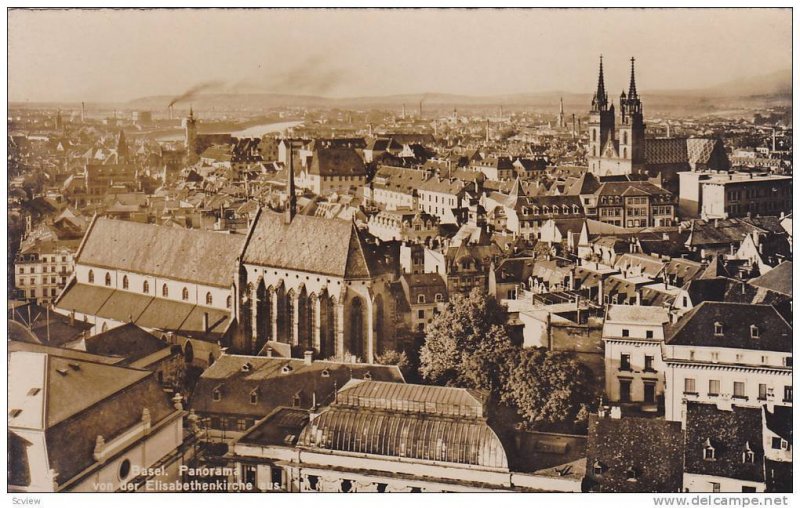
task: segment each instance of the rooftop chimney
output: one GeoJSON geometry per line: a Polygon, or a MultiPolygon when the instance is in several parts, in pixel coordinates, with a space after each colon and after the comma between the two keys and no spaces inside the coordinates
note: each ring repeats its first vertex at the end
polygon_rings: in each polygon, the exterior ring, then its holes
{"type": "Polygon", "coordinates": [[[610,410],[610,417],[613,419],[621,419],[622,414],[621,413],[621,408],[618,406],[612,406],[610,410]]]}
{"type": "Polygon", "coordinates": [[[267,347],[266,350],[266,355],[269,359],[270,358],[273,356],[273,351],[272,347],[267,347]]]}
{"type": "Polygon", "coordinates": [[[304,364],[307,365],[311,365],[313,362],[313,357],[314,351],[312,350],[306,350],[304,353],[304,364]]]}

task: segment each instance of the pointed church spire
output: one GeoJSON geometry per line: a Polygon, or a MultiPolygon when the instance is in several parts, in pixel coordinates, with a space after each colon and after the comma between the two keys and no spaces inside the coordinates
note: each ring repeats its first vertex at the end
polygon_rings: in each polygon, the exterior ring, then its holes
{"type": "Polygon", "coordinates": [[[526,196],[526,194],[523,187],[519,176],[517,176],[511,189],[509,195],[515,199],[519,198],[521,196],[526,196]]]}
{"type": "Polygon", "coordinates": [[[607,94],[605,88],[604,80],[603,63],[603,58],[600,54],[600,59],[598,80],[597,91],[596,91],[593,103],[594,109],[604,111],[607,109],[607,94]]]}
{"type": "Polygon", "coordinates": [[[631,56],[630,62],[631,60],[631,72],[629,90],[628,94],[628,98],[633,99],[638,98],[636,87],[635,78],[635,58],[631,56]]]}
{"type": "Polygon", "coordinates": [[[290,224],[296,214],[297,201],[295,193],[294,171],[293,162],[293,144],[290,140],[289,145],[289,165],[287,173],[287,193],[288,193],[284,219],[284,224],[290,224]]]}

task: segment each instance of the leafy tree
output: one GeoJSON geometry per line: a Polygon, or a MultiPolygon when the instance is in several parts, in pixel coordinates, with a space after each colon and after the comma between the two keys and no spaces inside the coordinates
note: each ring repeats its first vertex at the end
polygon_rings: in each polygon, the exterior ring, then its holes
{"type": "Polygon", "coordinates": [[[544,424],[583,424],[590,405],[595,399],[592,371],[576,360],[574,355],[566,352],[554,352],[541,349],[530,348],[522,350],[518,362],[511,370],[507,384],[504,389],[503,396],[504,401],[515,406],[528,427],[539,427],[544,424]]]}
{"type": "Polygon", "coordinates": [[[512,343],[505,327],[505,310],[495,299],[476,288],[468,295],[453,295],[444,311],[433,318],[426,331],[425,341],[420,351],[420,373],[425,380],[433,383],[491,390],[497,392],[506,379],[509,362],[518,350],[512,343]]]}
{"type": "Polygon", "coordinates": [[[381,354],[376,357],[376,362],[381,365],[397,365],[406,380],[412,368],[411,363],[406,353],[402,351],[389,350],[381,354]]]}

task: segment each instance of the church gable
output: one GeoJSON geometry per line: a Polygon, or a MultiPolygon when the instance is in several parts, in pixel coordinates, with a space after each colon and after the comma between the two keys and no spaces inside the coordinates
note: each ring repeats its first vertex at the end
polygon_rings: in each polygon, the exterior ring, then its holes
{"type": "Polygon", "coordinates": [[[609,139],[603,149],[602,153],[602,157],[607,158],[619,158],[618,141],[611,139],[609,139]]]}

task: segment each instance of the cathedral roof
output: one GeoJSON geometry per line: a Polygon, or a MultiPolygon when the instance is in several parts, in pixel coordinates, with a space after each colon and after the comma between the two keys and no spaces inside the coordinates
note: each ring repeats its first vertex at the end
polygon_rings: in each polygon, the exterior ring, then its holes
{"type": "Polygon", "coordinates": [[[282,214],[265,210],[259,214],[253,227],[251,236],[245,248],[242,262],[250,264],[322,274],[351,279],[370,278],[378,272],[378,262],[373,257],[363,238],[353,222],[305,215],[296,215],[287,225],[282,214]]]}
{"type": "Polygon", "coordinates": [[[667,138],[663,139],[647,139],[645,144],[646,160],[648,164],[684,164],[688,163],[688,157],[687,142],[686,138],[667,138]]]}
{"type": "Polygon", "coordinates": [[[237,256],[244,241],[244,236],[199,230],[176,228],[103,218],[97,218],[90,227],[77,256],[76,263],[90,266],[121,270],[217,286],[230,287],[237,256]]]}

